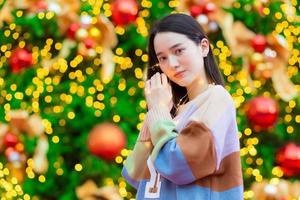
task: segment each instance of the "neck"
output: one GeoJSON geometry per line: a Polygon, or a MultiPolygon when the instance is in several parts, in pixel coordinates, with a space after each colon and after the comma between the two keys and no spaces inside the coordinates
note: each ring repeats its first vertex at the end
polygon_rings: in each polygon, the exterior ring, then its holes
{"type": "Polygon", "coordinates": [[[196,97],[207,89],[210,83],[209,82],[207,79],[205,79],[200,81],[198,80],[194,82],[196,83],[193,83],[185,88],[187,88],[187,93],[190,101],[196,97]]]}

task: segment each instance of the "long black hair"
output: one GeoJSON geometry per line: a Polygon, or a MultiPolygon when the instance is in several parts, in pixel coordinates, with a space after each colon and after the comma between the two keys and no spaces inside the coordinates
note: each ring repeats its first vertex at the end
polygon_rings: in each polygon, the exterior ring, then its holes
{"type": "MultiPolygon", "coordinates": [[[[163,18],[159,21],[155,23],[151,30],[148,45],[148,49],[149,65],[147,71],[147,79],[149,79],[157,72],[163,73],[158,66],[154,66],[159,63],[156,54],[154,47],[154,39],[157,33],[164,32],[172,32],[182,34],[186,36],[193,41],[198,45],[202,39],[207,37],[198,22],[188,15],[176,13],[177,14],[171,14],[163,18]]],[[[210,45],[208,55],[204,59],[204,66],[206,75],[210,82],[212,82],[215,84],[224,86],[223,78],[219,70],[212,52],[210,45]]],[[[172,86],[173,99],[174,105],[178,104],[180,99],[185,96],[187,98],[187,92],[186,88],[179,85],[170,80],[171,88],[172,86]]],[[[170,113],[174,116],[177,109],[173,108],[170,113]]]]}

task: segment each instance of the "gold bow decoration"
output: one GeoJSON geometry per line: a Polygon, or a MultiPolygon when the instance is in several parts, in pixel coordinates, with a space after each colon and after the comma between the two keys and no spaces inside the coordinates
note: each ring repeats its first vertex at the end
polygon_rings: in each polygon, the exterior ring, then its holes
{"type": "Polygon", "coordinates": [[[274,88],[282,100],[287,101],[291,100],[297,95],[297,91],[295,86],[290,80],[288,76],[286,67],[290,54],[287,47],[287,42],[282,36],[272,33],[266,36],[267,47],[263,53],[259,53],[255,52],[251,46],[251,41],[255,38],[256,34],[245,27],[242,23],[237,21],[233,25],[231,31],[231,38],[227,42],[231,50],[233,57],[242,57],[244,62],[243,65],[244,70],[247,75],[247,78],[250,86],[252,86],[252,80],[250,74],[251,69],[250,68],[251,65],[255,65],[254,76],[257,78],[272,79],[274,88]]]}
{"type": "Polygon", "coordinates": [[[49,147],[48,139],[46,135],[43,135],[39,137],[37,145],[35,149],[33,157],[32,156],[33,161],[32,166],[34,171],[39,174],[43,174],[48,171],[49,163],[47,158],[47,154],[49,147]]]}
{"type": "Polygon", "coordinates": [[[59,66],[60,59],[63,59],[69,56],[71,49],[78,45],[78,53],[83,56],[87,58],[93,58],[97,55],[96,52],[100,54],[101,58],[101,64],[102,66],[99,73],[102,82],[106,83],[110,82],[114,74],[115,66],[113,59],[114,55],[111,49],[116,46],[118,42],[117,37],[114,30],[114,26],[104,15],[100,15],[95,18],[93,23],[83,25],[78,29],[76,33],[76,37],[77,41],[70,39],[65,39],[62,44],[62,48],[57,56],[51,59],[44,58],[42,61],[42,66],[47,69],[52,69],[55,66],[59,66]],[[84,39],[88,39],[93,43],[92,47],[88,48],[84,43],[84,39]]]}
{"type": "Polygon", "coordinates": [[[46,0],[48,6],[48,10],[50,10],[56,13],[57,15],[58,20],[58,25],[61,32],[63,34],[67,31],[68,27],[74,22],[78,21],[79,20],[78,13],[80,9],[80,1],[78,0],[46,0]]]}
{"type": "MultiPolygon", "coordinates": [[[[214,12],[208,13],[207,16],[209,21],[216,21],[216,22],[220,27],[222,31],[223,35],[226,40],[230,38],[231,30],[233,22],[233,18],[231,14],[223,10],[224,7],[230,7],[234,1],[232,0],[223,0],[225,1],[219,0],[181,0],[179,5],[177,8],[178,11],[183,12],[188,12],[189,14],[189,9],[194,5],[204,5],[208,3],[212,3],[214,4],[216,8],[214,12]]],[[[208,24],[203,24],[205,25],[201,25],[206,33],[209,33],[209,29],[208,24]]]]}
{"type": "MultiPolygon", "coordinates": [[[[31,165],[32,169],[37,173],[42,174],[47,172],[49,164],[47,158],[47,154],[49,146],[47,137],[44,133],[45,129],[42,118],[36,114],[29,116],[28,112],[21,110],[14,110],[7,113],[10,118],[10,124],[0,124],[0,141],[2,142],[5,134],[9,131],[18,136],[22,133],[26,133],[31,137],[38,137],[38,140],[33,157],[32,158],[33,162],[31,165]]],[[[21,162],[17,165],[24,168],[26,161],[26,156],[23,152],[21,162]]],[[[14,165],[14,163],[7,162],[8,165],[14,165]]],[[[22,177],[18,173],[20,173],[20,169],[16,176],[22,177]]],[[[21,182],[24,178],[18,178],[21,182]]]]}
{"type": "Polygon", "coordinates": [[[123,199],[120,195],[116,186],[106,186],[99,188],[98,187],[92,180],[88,180],[82,185],[77,187],[76,190],[76,194],[79,200],[96,200],[100,199],[113,200],[123,200],[123,199]]]}
{"type": "MultiPolygon", "coordinates": [[[[10,171],[9,178],[15,177],[18,181],[20,183],[24,181],[25,175],[25,166],[26,158],[25,154],[22,153],[24,152],[18,152],[19,157],[18,159],[10,160],[9,157],[11,155],[6,155],[7,159],[7,163],[5,165],[9,170],[10,171]]],[[[4,152],[5,148],[4,145],[4,141],[3,141],[6,134],[7,133],[11,130],[10,129],[9,125],[4,123],[0,123],[0,146],[1,152],[4,152]]],[[[16,152],[15,152],[10,149],[8,152],[10,153],[7,153],[5,150],[5,154],[15,154],[16,156],[16,152]]]]}
{"type": "Polygon", "coordinates": [[[41,174],[45,173],[48,169],[49,163],[47,159],[47,154],[49,146],[48,139],[46,135],[44,134],[45,128],[42,118],[38,115],[36,114],[29,116],[28,112],[27,112],[23,110],[16,110],[14,111],[10,111],[11,123],[12,130],[19,135],[22,131],[28,134],[32,137],[34,136],[38,137],[38,140],[36,148],[33,157],[33,163],[32,167],[35,172],[41,174]]]}
{"type": "MultiPolygon", "coordinates": [[[[9,169],[10,173],[8,177],[11,179],[13,177],[15,177],[18,181],[20,183],[24,181],[25,173],[24,175],[25,167],[25,162],[26,158],[25,155],[20,153],[19,155],[21,155],[18,161],[9,161],[9,158],[8,161],[5,165],[5,167],[7,167],[9,169]]],[[[10,129],[9,125],[4,123],[0,123],[0,148],[2,153],[4,149],[3,139],[6,136],[4,135],[10,131],[10,129]]],[[[7,155],[6,157],[8,157],[7,155]]]]}
{"type": "Polygon", "coordinates": [[[296,88],[289,78],[287,73],[286,66],[288,62],[290,55],[286,42],[282,35],[278,35],[271,34],[267,36],[267,41],[271,49],[274,49],[275,53],[277,53],[277,56],[266,56],[266,62],[271,64],[271,76],[273,83],[274,87],[278,94],[284,101],[288,101],[294,98],[298,93],[296,88]]]}
{"type": "Polygon", "coordinates": [[[266,200],[270,199],[274,200],[291,199],[296,199],[300,197],[300,192],[299,190],[300,186],[300,182],[298,181],[293,182],[293,183],[286,180],[281,179],[277,179],[273,181],[268,181],[264,180],[261,182],[256,182],[252,184],[251,189],[253,191],[254,195],[254,200],[266,200]]]}
{"type": "Polygon", "coordinates": [[[95,40],[96,44],[100,46],[102,50],[101,55],[101,63],[102,65],[100,71],[100,77],[102,81],[102,82],[106,83],[110,82],[114,74],[115,66],[113,59],[114,53],[113,55],[112,49],[116,46],[118,42],[117,37],[115,33],[114,26],[109,19],[102,15],[99,15],[95,24],[90,27],[89,30],[90,33],[97,33],[99,30],[99,35],[97,34],[91,34],[91,38],[95,40]]]}
{"type": "Polygon", "coordinates": [[[12,9],[12,5],[11,5],[10,1],[6,1],[3,6],[0,10],[0,28],[4,27],[3,26],[4,21],[5,22],[9,23],[12,22],[13,17],[12,17],[11,13],[12,9]]]}
{"type": "Polygon", "coordinates": [[[9,115],[11,119],[10,122],[11,128],[15,134],[21,134],[21,132],[25,132],[26,133],[30,135],[28,136],[41,136],[44,132],[44,126],[42,120],[40,116],[36,114],[29,116],[28,112],[23,110],[14,110],[9,112],[9,115]]]}
{"type": "Polygon", "coordinates": [[[95,27],[97,27],[99,29],[101,33],[101,37],[94,38],[98,41],[98,43],[104,48],[114,48],[117,44],[118,41],[115,33],[114,26],[109,19],[102,15],[99,15],[96,22],[95,27]]]}

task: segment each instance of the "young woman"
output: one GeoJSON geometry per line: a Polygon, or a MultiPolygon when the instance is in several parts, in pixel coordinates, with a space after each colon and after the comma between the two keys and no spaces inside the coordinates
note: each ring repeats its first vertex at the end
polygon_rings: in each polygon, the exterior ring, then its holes
{"type": "Polygon", "coordinates": [[[223,88],[223,80],[214,59],[209,42],[199,25],[192,17],[184,14],[171,14],[158,22],[153,28],[149,40],[148,52],[149,58],[148,79],[145,84],[145,93],[148,109],[145,120],[135,146],[132,152],[124,163],[124,167],[122,173],[126,180],[137,189],[137,199],[189,200],[221,200],[225,199],[236,200],[243,199],[243,183],[241,169],[239,149],[240,149],[237,129],[235,107],[231,95],[223,88]]]}

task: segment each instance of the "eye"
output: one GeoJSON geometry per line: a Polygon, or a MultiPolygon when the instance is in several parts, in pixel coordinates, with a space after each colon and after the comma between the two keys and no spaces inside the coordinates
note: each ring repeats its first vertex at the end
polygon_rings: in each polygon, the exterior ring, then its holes
{"type": "Polygon", "coordinates": [[[158,58],[159,62],[162,62],[166,60],[166,57],[160,57],[158,58]]]}
{"type": "Polygon", "coordinates": [[[176,55],[181,55],[184,51],[186,49],[183,48],[179,48],[181,49],[176,49],[175,52],[176,55]]]}

